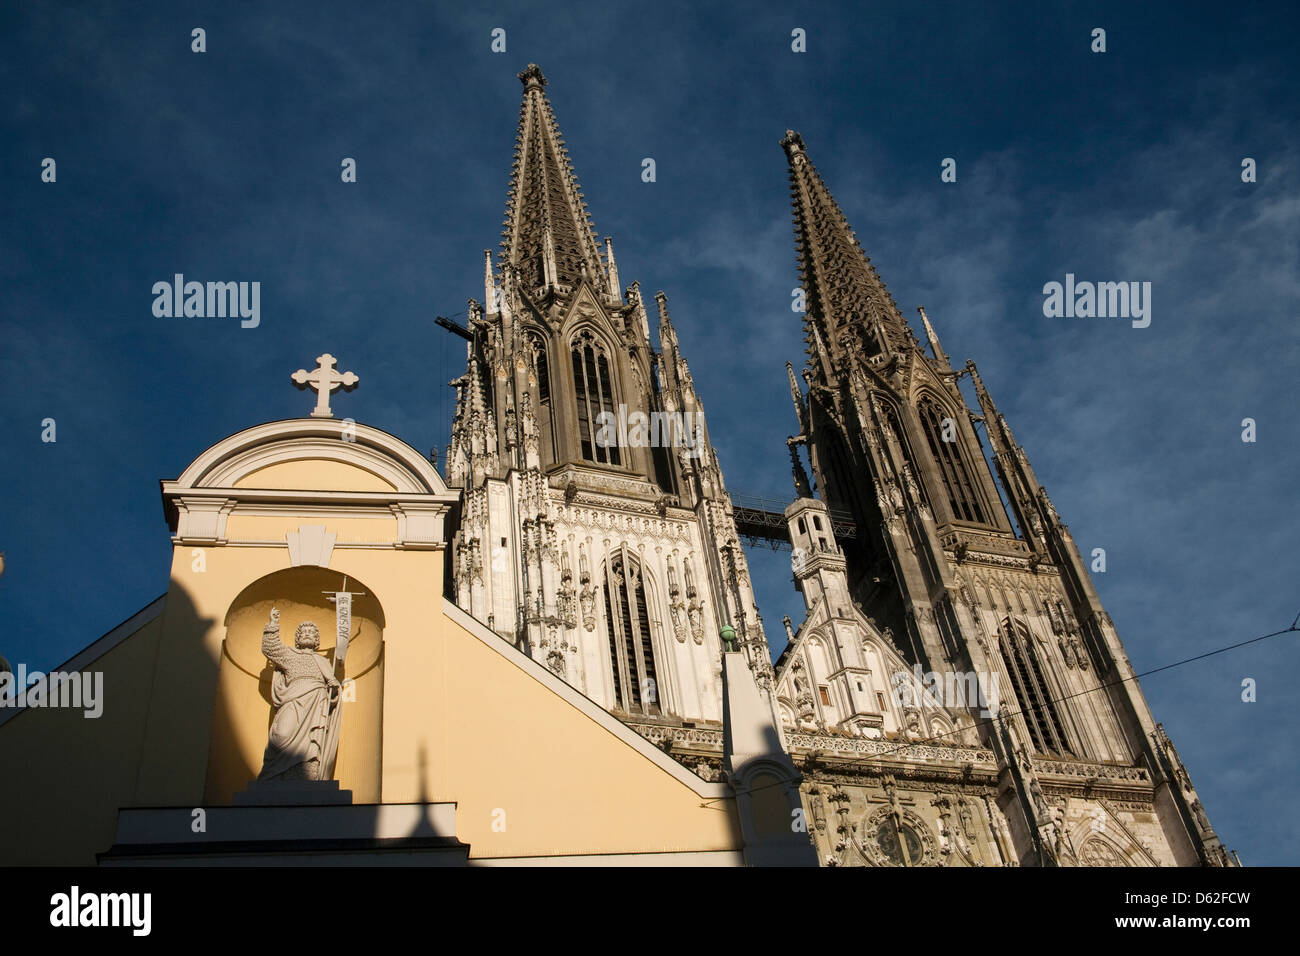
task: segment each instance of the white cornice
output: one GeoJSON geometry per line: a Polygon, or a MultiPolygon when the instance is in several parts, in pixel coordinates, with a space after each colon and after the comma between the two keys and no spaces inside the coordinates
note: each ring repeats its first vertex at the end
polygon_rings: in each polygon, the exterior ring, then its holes
{"type": "Polygon", "coordinates": [[[398,493],[443,495],[448,491],[445,482],[429,461],[412,447],[394,436],[373,427],[343,420],[303,418],[264,423],[229,436],[201,453],[173,484],[184,489],[233,485],[243,476],[275,462],[322,455],[370,471],[394,485],[398,493]]]}
{"type": "Polygon", "coordinates": [[[331,419],[293,419],[255,426],[222,440],[202,453],[176,480],[161,482],[166,517],[178,543],[225,544],[227,517],[237,508],[251,506],[250,513],[321,514],[396,518],[398,522],[397,547],[438,548],[443,546],[443,517],[457,500],[457,494],[449,490],[437,470],[412,447],[380,429],[348,421],[331,419]],[[366,491],[235,487],[243,478],[271,465],[302,460],[327,460],[345,464],[375,476],[394,490],[366,491]]]}

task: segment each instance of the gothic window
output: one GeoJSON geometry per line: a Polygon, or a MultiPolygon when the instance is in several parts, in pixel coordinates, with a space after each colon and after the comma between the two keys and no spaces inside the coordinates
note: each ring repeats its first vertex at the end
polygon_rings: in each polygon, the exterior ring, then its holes
{"type": "Polygon", "coordinates": [[[587,461],[617,465],[621,464],[620,451],[617,444],[598,441],[601,431],[601,412],[615,414],[614,392],[609,359],[604,346],[589,332],[583,331],[573,341],[571,347],[573,373],[577,406],[578,431],[582,457],[587,461]]]}
{"type": "Polygon", "coordinates": [[[864,322],[861,333],[861,344],[866,357],[870,358],[879,354],[883,351],[878,334],[873,327],[869,327],[864,322]]]}
{"type": "Polygon", "coordinates": [[[662,710],[656,663],[651,636],[646,590],[637,558],[623,551],[613,553],[608,563],[604,589],[609,635],[609,646],[616,702],[627,713],[660,714],[662,710]]]}
{"type": "Polygon", "coordinates": [[[908,440],[907,433],[901,426],[897,410],[890,402],[882,402],[882,408],[884,420],[891,430],[899,445],[905,462],[908,466],[917,484],[922,497],[928,503],[921,472],[917,466],[908,440]]]}
{"type": "Polygon", "coordinates": [[[1000,646],[1003,659],[1010,677],[1018,711],[1023,715],[1036,752],[1072,755],[1057,709],[1042,670],[1031,633],[1023,623],[1004,619],[1001,630],[1000,646]]]}
{"type": "Polygon", "coordinates": [[[550,398],[549,370],[545,340],[539,334],[528,332],[527,337],[531,353],[532,370],[537,382],[540,404],[549,406],[550,398]]]}
{"type": "MultiPolygon", "coordinates": [[[[970,469],[962,451],[960,441],[943,441],[943,420],[950,417],[929,398],[924,398],[917,406],[918,415],[937,466],[955,518],[959,520],[987,524],[988,519],[970,469]]],[[[955,439],[955,419],[952,427],[955,439]]]]}
{"type": "Polygon", "coordinates": [[[878,850],[888,863],[895,866],[919,866],[924,860],[924,848],[920,837],[914,828],[907,823],[900,824],[891,816],[887,816],[878,824],[874,837],[878,850]]]}
{"type": "Polygon", "coordinates": [[[820,697],[822,704],[828,706],[832,705],[827,686],[819,686],[820,697]]]}

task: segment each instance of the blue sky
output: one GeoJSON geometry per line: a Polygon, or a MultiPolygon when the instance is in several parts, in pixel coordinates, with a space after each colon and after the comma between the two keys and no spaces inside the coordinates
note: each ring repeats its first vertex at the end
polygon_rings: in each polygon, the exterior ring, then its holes
{"type": "MultiPolygon", "coordinates": [[[[7,4],[0,12],[0,392],[4,398],[0,526],[0,654],[37,668],[56,665],[165,591],[170,549],[157,486],[222,437],[259,422],[307,414],[312,404],[287,378],[327,349],[362,381],[335,409],[426,449],[446,443],[461,344],[431,322],[481,295],[482,249],[497,248],[521,92],[516,72],[538,61],[600,235],[613,235],[622,280],[665,291],[732,491],[789,496],[785,436],[795,430],[783,362],[801,360],[800,318],[789,310],[795,265],[782,132],[796,127],[906,317],[924,304],[956,365],[972,357],[1083,551],[1105,547],[1109,569],[1094,580],[1139,672],[1288,626],[1296,614],[1300,234],[1296,12],[1292,5],[1076,4],[1059,5],[748,3],[742,12],[675,3],[527,5],[470,13],[432,4],[108,5],[7,4]],[[242,330],[237,320],[154,318],[152,284],[180,272],[196,280],[261,282],[261,326],[242,330]],[[1081,279],[1152,281],[1152,323],[1043,317],[1042,286],[1070,272],[1081,279]],[[357,159],[358,183],[340,183],[342,157],[357,159]],[[1092,28],[1107,29],[1107,53],[1089,52],[1092,28]],[[940,183],[942,158],[957,159],[958,182],[940,183]],[[1258,183],[1241,183],[1242,158],[1258,161],[1258,183]],[[189,51],[193,27],[207,30],[207,53],[189,51]],[[57,160],[57,183],[40,182],[41,159],[57,160]],[[1257,420],[1258,442],[1241,442],[1242,418],[1257,420]],[[807,30],[807,53],[790,51],[793,28],[807,30]],[[506,29],[506,53],[489,52],[494,27],[506,29]],[[57,442],[41,443],[43,418],[57,420],[57,442]],[[641,182],[642,158],[656,159],[657,182],[641,182]]],[[[1145,680],[1146,697],[1175,740],[1221,837],[1251,864],[1300,863],[1300,834],[1285,825],[1298,791],[1294,633],[1145,680]],[[1246,677],[1258,681],[1257,703],[1240,701],[1246,677]]],[[[781,614],[801,619],[786,554],[752,553],[756,590],[775,651],[782,645],[781,614]]]]}

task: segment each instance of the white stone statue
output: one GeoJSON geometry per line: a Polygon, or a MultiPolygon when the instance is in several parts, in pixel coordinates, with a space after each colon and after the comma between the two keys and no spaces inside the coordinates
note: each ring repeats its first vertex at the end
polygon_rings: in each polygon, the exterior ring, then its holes
{"type": "Polygon", "coordinates": [[[329,663],[317,653],[320,638],[318,626],[310,622],[301,623],[295,633],[295,648],[286,647],[279,638],[279,611],[273,608],[262,638],[262,651],[276,669],[272,679],[272,701],[277,709],[272,722],[259,781],[332,780],[337,748],[341,713],[340,684],[329,663]]]}

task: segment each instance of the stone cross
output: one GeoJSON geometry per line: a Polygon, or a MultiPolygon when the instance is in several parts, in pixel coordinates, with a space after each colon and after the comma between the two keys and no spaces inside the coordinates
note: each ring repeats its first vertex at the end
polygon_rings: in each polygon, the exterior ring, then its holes
{"type": "Polygon", "coordinates": [[[336,358],[327,353],[317,357],[318,367],[311,372],[301,369],[292,374],[291,379],[301,389],[309,386],[317,390],[317,403],[310,417],[333,417],[329,404],[329,394],[341,385],[345,391],[350,391],[358,385],[359,379],[353,372],[339,373],[335,368],[336,358]]]}

